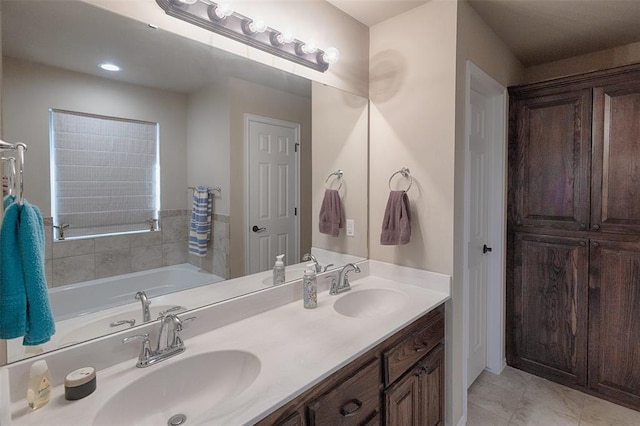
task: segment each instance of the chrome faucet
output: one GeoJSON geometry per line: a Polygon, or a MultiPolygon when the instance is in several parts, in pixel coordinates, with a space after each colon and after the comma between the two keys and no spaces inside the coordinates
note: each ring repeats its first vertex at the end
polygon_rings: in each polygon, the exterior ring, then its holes
{"type": "Polygon", "coordinates": [[[305,261],[312,261],[315,265],[316,274],[317,273],[323,272],[322,267],[319,263],[315,256],[310,253],[307,253],[303,255],[302,260],[305,261]]]}
{"type": "Polygon", "coordinates": [[[155,351],[151,349],[151,345],[148,333],[141,335],[135,335],[122,339],[122,343],[126,343],[134,340],[143,340],[142,347],[136,366],[139,368],[147,367],[184,352],[185,348],[183,340],[180,336],[184,323],[197,319],[195,317],[191,317],[181,320],[177,315],[169,314],[162,318],[157,342],[155,351]]]}
{"type": "Polygon", "coordinates": [[[150,312],[149,307],[151,303],[148,299],[146,293],[143,291],[138,291],[135,296],[135,300],[140,300],[142,305],[143,318],[143,322],[147,322],[151,321],[151,316],[150,312]]]}
{"type": "Polygon", "coordinates": [[[353,270],[356,274],[361,272],[360,268],[356,265],[352,263],[347,263],[339,272],[337,280],[335,276],[332,279],[330,291],[329,293],[332,295],[336,295],[351,289],[348,278],[348,273],[353,270]]]}

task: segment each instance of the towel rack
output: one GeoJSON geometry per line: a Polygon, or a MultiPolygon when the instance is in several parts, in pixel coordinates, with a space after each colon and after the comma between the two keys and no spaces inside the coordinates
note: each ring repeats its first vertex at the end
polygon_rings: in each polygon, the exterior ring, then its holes
{"type": "Polygon", "coordinates": [[[24,175],[23,177],[24,167],[24,153],[27,149],[27,145],[20,142],[13,144],[0,140],[0,151],[12,150],[17,152],[18,176],[18,192],[17,201],[19,205],[23,205],[24,175]]]}
{"type": "Polygon", "coordinates": [[[413,181],[409,168],[405,167],[404,167],[399,170],[393,173],[389,179],[388,185],[390,190],[392,190],[391,186],[392,178],[398,174],[401,174],[404,178],[408,178],[409,179],[409,183],[408,187],[403,191],[408,192],[412,185],[413,181]]]}
{"type": "Polygon", "coordinates": [[[1,161],[9,163],[9,170],[7,186],[8,186],[8,195],[15,195],[16,189],[16,184],[15,180],[16,176],[16,162],[14,157],[0,157],[1,161]]]}
{"type": "Polygon", "coordinates": [[[342,179],[344,172],[340,169],[328,175],[327,179],[325,181],[325,187],[326,189],[330,189],[327,185],[332,176],[336,176],[336,179],[340,181],[340,184],[337,190],[341,189],[343,183],[342,179]]]}

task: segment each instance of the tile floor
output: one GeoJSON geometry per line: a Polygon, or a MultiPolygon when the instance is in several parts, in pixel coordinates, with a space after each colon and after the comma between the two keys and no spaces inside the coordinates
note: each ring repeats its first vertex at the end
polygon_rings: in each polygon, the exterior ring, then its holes
{"type": "Polygon", "coordinates": [[[501,375],[495,375],[484,371],[470,388],[468,395],[468,415],[467,426],[636,426],[640,425],[640,413],[588,395],[510,367],[507,367],[501,375]]]}

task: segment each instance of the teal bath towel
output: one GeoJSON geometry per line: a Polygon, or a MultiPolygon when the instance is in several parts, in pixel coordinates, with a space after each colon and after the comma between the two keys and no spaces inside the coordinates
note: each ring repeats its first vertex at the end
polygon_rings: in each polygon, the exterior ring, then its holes
{"type": "Polygon", "coordinates": [[[23,345],[38,345],[48,342],[56,330],[49,302],[44,267],[44,251],[45,241],[42,217],[37,207],[31,205],[25,201],[21,207],[16,202],[7,206],[0,231],[0,338],[8,339],[24,336],[23,345]]]}

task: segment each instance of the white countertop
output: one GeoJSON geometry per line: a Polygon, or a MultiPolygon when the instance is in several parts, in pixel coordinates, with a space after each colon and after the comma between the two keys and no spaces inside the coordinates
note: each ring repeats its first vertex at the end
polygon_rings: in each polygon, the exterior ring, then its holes
{"type": "MultiPolygon", "coordinates": [[[[352,275],[352,290],[337,296],[330,296],[326,290],[318,294],[318,309],[304,310],[301,299],[185,340],[186,352],[157,365],[143,369],[135,368],[136,359],[132,359],[98,371],[97,391],[82,400],[72,402],[64,400],[64,386],[58,386],[53,389],[49,404],[34,412],[27,411],[25,400],[14,402],[11,406],[13,425],[90,425],[101,406],[127,384],[172,364],[205,352],[228,350],[240,350],[250,352],[260,360],[260,371],[254,382],[239,395],[224,403],[210,408],[202,415],[189,417],[187,424],[227,425],[232,424],[252,424],[310,388],[396,332],[449,299],[449,294],[441,285],[429,286],[429,280],[419,275],[427,272],[401,268],[394,273],[395,267],[383,264],[376,269],[381,275],[370,275],[356,280],[357,275],[352,275]],[[340,298],[367,288],[383,288],[401,291],[408,296],[406,304],[403,308],[385,316],[370,318],[353,318],[338,314],[333,308],[333,303],[340,298]],[[411,284],[390,280],[390,275],[411,284]]],[[[205,381],[207,372],[202,370],[202,376],[205,381]]],[[[370,272],[375,274],[376,268],[372,267],[370,272]]]]}

